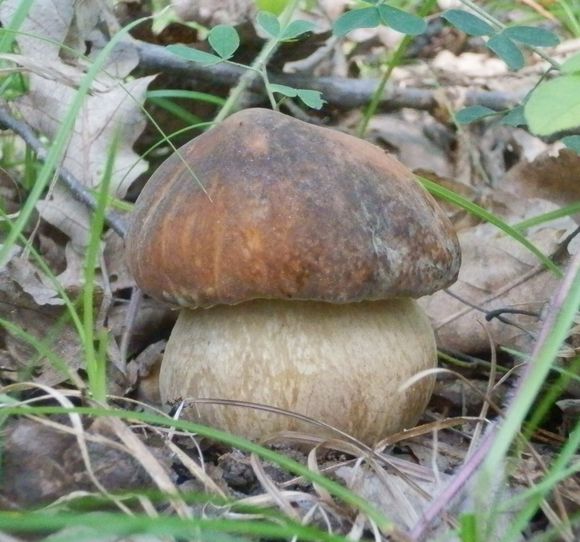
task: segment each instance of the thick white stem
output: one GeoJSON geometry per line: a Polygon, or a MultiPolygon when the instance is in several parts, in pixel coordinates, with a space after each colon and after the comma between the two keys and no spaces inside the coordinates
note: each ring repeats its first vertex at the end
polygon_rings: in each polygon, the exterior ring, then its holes
{"type": "MultiPolygon", "coordinates": [[[[265,404],[300,413],[334,426],[369,444],[373,444],[386,435],[413,425],[424,410],[432,391],[433,379],[425,379],[400,393],[399,387],[413,375],[436,365],[436,349],[434,335],[426,316],[414,301],[409,299],[390,300],[339,305],[311,302],[259,300],[234,306],[218,306],[210,309],[182,312],[169,341],[160,374],[160,390],[163,401],[203,398],[230,399],[265,404]]],[[[207,424],[253,439],[260,439],[280,430],[299,430],[321,435],[321,429],[292,418],[241,407],[200,404],[188,408],[188,416],[207,424]]]]}

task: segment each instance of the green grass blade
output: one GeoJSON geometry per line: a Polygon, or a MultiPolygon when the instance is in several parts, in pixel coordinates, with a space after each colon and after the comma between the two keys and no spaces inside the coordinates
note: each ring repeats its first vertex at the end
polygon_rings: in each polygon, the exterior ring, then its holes
{"type": "Polygon", "coordinates": [[[119,138],[115,136],[108,155],[98,196],[97,205],[92,217],[89,242],[85,256],[83,299],[83,315],[86,361],[86,368],[89,382],[89,386],[94,397],[99,402],[104,403],[106,399],[107,388],[106,381],[106,356],[98,356],[94,345],[94,306],[95,272],[101,252],[101,237],[105,223],[105,218],[116,153],[119,138]]]}
{"type": "Polygon", "coordinates": [[[557,277],[562,277],[562,273],[559,267],[545,255],[519,231],[485,209],[450,190],[424,177],[418,176],[417,177],[426,189],[432,194],[437,197],[447,201],[461,208],[483,220],[490,223],[521,244],[537,257],[544,265],[548,269],[552,271],[557,277]]]}
{"type": "Polygon", "coordinates": [[[146,17],[135,21],[125,27],[117,33],[98,55],[88,69],[86,74],[81,81],[79,87],[71,104],[67,115],[63,118],[60,126],[47,153],[42,167],[37,178],[36,182],[20,212],[19,216],[0,249],[0,267],[4,266],[14,244],[28,223],[35,210],[36,205],[53,176],[56,169],[62,158],[81,108],[95,78],[105,65],[114,48],[123,40],[130,30],[151,17],[146,17]]]}
{"type": "Polygon", "coordinates": [[[505,419],[501,425],[495,438],[493,446],[487,455],[482,469],[480,482],[483,487],[496,477],[502,470],[501,466],[526,417],[538,395],[563,343],[566,339],[580,306],[580,265],[573,261],[574,268],[570,271],[565,280],[568,288],[566,299],[561,300],[561,307],[553,320],[545,338],[528,366],[525,381],[521,383],[517,394],[512,403],[505,419]]]}
{"type": "Polygon", "coordinates": [[[282,524],[276,524],[253,520],[238,521],[198,517],[185,518],[173,517],[150,517],[141,515],[129,516],[107,512],[88,514],[63,513],[57,514],[44,511],[32,512],[0,512],[0,529],[7,532],[30,533],[62,529],[69,527],[82,527],[94,529],[93,536],[104,537],[114,535],[146,534],[152,536],[176,536],[191,540],[204,540],[210,542],[220,539],[220,534],[229,533],[269,539],[289,538],[295,536],[304,541],[345,542],[344,537],[326,533],[315,528],[288,521],[282,524]]]}
{"type": "MultiPolygon", "coordinates": [[[[63,301],[70,315],[71,319],[80,338],[84,342],[84,328],[78,312],[73,302],[43,258],[29,241],[23,235],[19,235],[19,239],[26,248],[27,251],[32,257],[41,270],[49,280],[53,287],[63,301]]],[[[10,228],[14,227],[12,222],[0,207],[0,216],[10,228]]]]}
{"type": "Polygon", "coordinates": [[[184,122],[191,125],[200,123],[201,119],[188,111],[188,110],[169,99],[158,97],[148,97],[150,102],[163,109],[184,122]]]}
{"type": "Polygon", "coordinates": [[[514,499],[515,501],[526,500],[528,501],[526,505],[510,523],[511,527],[504,539],[507,542],[520,539],[520,533],[524,530],[540,507],[541,503],[558,482],[568,479],[572,476],[580,471],[580,465],[579,461],[567,468],[569,463],[577,453],[580,446],[580,423],[578,423],[575,428],[569,436],[558,457],[551,466],[550,471],[541,481],[529,490],[518,496],[514,499]]]}
{"type": "MultiPolygon", "coordinates": [[[[46,358],[49,362],[54,367],[62,374],[64,378],[74,381],[74,377],[71,373],[71,370],[66,363],[51,350],[47,344],[50,340],[49,336],[40,340],[20,327],[7,320],[0,318],[0,326],[4,328],[10,335],[28,344],[34,348],[38,354],[39,359],[46,358]]],[[[30,371],[34,370],[36,363],[33,361],[25,368],[30,371]]]]}
{"type": "Polygon", "coordinates": [[[189,99],[213,104],[222,107],[226,100],[218,96],[215,96],[211,94],[197,91],[184,90],[178,89],[157,89],[155,90],[151,90],[146,93],[146,98],[149,99],[153,98],[174,99],[189,99]]]}
{"type": "MultiPolygon", "coordinates": [[[[21,0],[19,5],[11,20],[5,27],[13,31],[18,30],[26,19],[31,6],[35,0],[21,0]]],[[[7,53],[11,51],[15,37],[14,32],[9,32],[4,29],[0,29],[0,53],[7,53]]]]}
{"type": "MultiPolygon", "coordinates": [[[[243,438],[209,427],[183,420],[174,420],[145,412],[130,412],[118,409],[109,409],[82,407],[71,409],[61,407],[39,406],[34,408],[35,415],[52,414],[68,414],[73,413],[97,416],[105,416],[114,417],[168,427],[174,427],[180,430],[196,433],[211,439],[239,449],[254,453],[260,457],[273,463],[324,488],[330,493],[344,502],[357,508],[369,518],[374,521],[383,532],[391,532],[394,528],[393,523],[366,500],[337,483],[297,462],[290,458],[243,438]]],[[[0,414],[13,415],[23,415],[31,413],[31,408],[7,405],[0,405],[0,414]]]]}
{"type": "Polygon", "coordinates": [[[518,223],[513,226],[516,230],[522,231],[535,226],[561,218],[573,215],[573,214],[580,213],[580,202],[578,202],[553,211],[547,212],[525,220],[518,223]]]}

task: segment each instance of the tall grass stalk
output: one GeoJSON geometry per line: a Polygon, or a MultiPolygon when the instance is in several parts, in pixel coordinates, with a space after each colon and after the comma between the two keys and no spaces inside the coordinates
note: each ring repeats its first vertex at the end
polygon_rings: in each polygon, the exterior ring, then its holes
{"type": "MultiPolygon", "coordinates": [[[[561,347],[566,339],[580,307],[580,255],[577,255],[572,261],[564,280],[552,303],[552,310],[544,326],[533,356],[519,385],[518,390],[498,431],[494,438],[492,446],[486,456],[479,478],[479,484],[476,491],[486,494],[505,470],[506,458],[514,440],[518,436],[523,423],[546,380],[547,376],[556,360],[561,347]]],[[[538,499],[530,503],[523,513],[527,517],[537,510],[538,499]]],[[[498,506],[497,502],[488,518],[488,529],[493,525],[498,506]]],[[[504,540],[514,540],[519,536],[514,527],[510,532],[510,537],[504,540]]],[[[567,443],[561,453],[568,449],[569,443],[567,443]]],[[[517,527],[522,525],[522,515],[517,527]]],[[[559,469],[558,461],[553,468],[559,469]]]]}
{"type": "Polygon", "coordinates": [[[101,252],[101,237],[105,222],[105,218],[117,148],[119,143],[118,134],[115,135],[109,151],[97,200],[97,206],[93,214],[91,224],[89,242],[86,250],[84,272],[83,305],[84,341],[87,373],[89,386],[94,398],[101,403],[105,403],[107,392],[106,369],[106,345],[107,335],[101,332],[98,333],[99,349],[95,350],[95,339],[94,332],[95,328],[94,313],[95,272],[101,252]]]}
{"type": "Polygon", "coordinates": [[[20,3],[12,18],[6,27],[5,31],[0,32],[0,53],[6,53],[11,52],[15,37],[13,32],[6,31],[6,29],[18,30],[22,25],[26,19],[29,11],[35,0],[20,0],[20,3]]]}

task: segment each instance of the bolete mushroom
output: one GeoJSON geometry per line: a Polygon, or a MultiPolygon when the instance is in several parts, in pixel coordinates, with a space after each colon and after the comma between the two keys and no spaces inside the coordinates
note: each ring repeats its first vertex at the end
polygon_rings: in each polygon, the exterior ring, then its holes
{"type": "MultiPolygon", "coordinates": [[[[425,378],[402,392],[398,389],[413,375],[436,364],[436,348],[432,326],[413,299],[450,285],[456,278],[460,263],[459,243],[450,223],[431,197],[403,165],[372,144],[332,129],[314,126],[279,113],[262,109],[248,109],[233,115],[218,126],[191,141],[164,162],[148,182],[136,204],[127,243],[128,263],[138,285],[149,295],[183,308],[169,340],[159,376],[162,400],[213,398],[259,403],[291,411],[323,421],[370,444],[388,434],[413,425],[424,410],[432,392],[433,378],[425,378]]],[[[190,415],[210,425],[254,439],[285,429],[321,431],[295,418],[256,409],[202,403],[189,408],[190,415]]]]}

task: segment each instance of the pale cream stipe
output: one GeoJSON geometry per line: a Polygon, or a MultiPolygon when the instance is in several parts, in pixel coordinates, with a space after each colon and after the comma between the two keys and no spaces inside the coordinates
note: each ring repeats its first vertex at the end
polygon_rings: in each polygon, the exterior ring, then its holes
{"type": "MultiPolygon", "coordinates": [[[[433,379],[428,378],[399,393],[399,387],[414,374],[436,366],[436,345],[429,321],[416,302],[410,299],[391,300],[343,304],[270,300],[258,300],[234,306],[219,306],[203,310],[182,310],[167,347],[160,375],[160,390],[163,401],[175,401],[179,399],[212,398],[239,400],[270,405],[304,414],[332,425],[369,444],[373,444],[386,435],[414,425],[426,406],[433,388],[433,379]]],[[[259,439],[281,430],[298,430],[320,435],[324,433],[320,428],[283,416],[246,408],[205,404],[186,409],[187,417],[253,439],[259,439]]]]}

